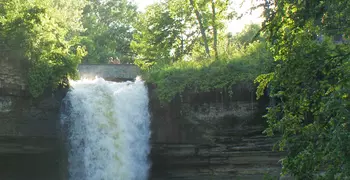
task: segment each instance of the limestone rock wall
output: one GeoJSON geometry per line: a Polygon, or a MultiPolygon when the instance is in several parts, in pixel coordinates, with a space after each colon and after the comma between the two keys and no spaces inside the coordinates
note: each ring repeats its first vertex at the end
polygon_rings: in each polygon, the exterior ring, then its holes
{"type": "Polygon", "coordinates": [[[25,61],[20,61],[5,59],[1,59],[0,62],[0,129],[0,153],[24,153],[41,152],[58,147],[53,145],[55,144],[59,125],[59,110],[62,96],[57,96],[58,94],[48,93],[41,97],[36,99],[31,98],[27,90],[27,79],[26,77],[28,68],[29,68],[25,61]]]}
{"type": "Polygon", "coordinates": [[[0,180],[21,180],[25,179],[36,180],[60,179],[60,158],[61,154],[60,143],[58,134],[59,128],[59,112],[61,100],[65,94],[65,90],[58,91],[54,94],[48,90],[42,97],[35,99],[31,98],[28,92],[27,85],[27,72],[29,68],[25,61],[0,58],[0,180]]]}
{"type": "Polygon", "coordinates": [[[152,122],[152,147],[151,158],[152,162],[151,177],[152,180],[169,180],[173,179],[196,180],[222,180],[241,179],[245,180],[254,179],[260,180],[267,176],[278,176],[281,168],[279,161],[281,154],[272,151],[272,146],[276,140],[264,136],[262,132],[265,128],[265,123],[261,117],[265,112],[268,100],[264,99],[257,101],[255,99],[255,90],[251,84],[247,83],[241,83],[232,89],[233,95],[225,91],[219,91],[198,94],[194,93],[186,93],[176,98],[171,104],[160,104],[156,99],[156,92],[150,91],[152,122]]]}
{"type": "Polygon", "coordinates": [[[24,61],[8,59],[9,58],[0,58],[0,95],[22,95],[26,91],[27,85],[26,73],[28,69],[28,65],[24,63],[24,61]]]}
{"type": "Polygon", "coordinates": [[[56,148],[58,130],[60,101],[52,97],[43,99],[38,101],[27,98],[12,96],[0,96],[0,153],[22,153],[43,152],[52,150],[56,148]]]}

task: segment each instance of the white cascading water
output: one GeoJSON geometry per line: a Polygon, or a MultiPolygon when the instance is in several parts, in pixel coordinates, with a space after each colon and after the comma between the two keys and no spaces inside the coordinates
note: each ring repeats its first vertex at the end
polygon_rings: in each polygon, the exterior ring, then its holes
{"type": "Polygon", "coordinates": [[[68,155],[69,180],[147,180],[149,167],[148,156],[150,150],[149,143],[150,132],[149,130],[148,93],[144,83],[138,78],[133,82],[123,82],[119,83],[106,81],[100,77],[93,80],[88,80],[70,81],[71,87],[64,102],[65,106],[62,114],[61,121],[67,129],[67,137],[69,150],[68,155]]]}

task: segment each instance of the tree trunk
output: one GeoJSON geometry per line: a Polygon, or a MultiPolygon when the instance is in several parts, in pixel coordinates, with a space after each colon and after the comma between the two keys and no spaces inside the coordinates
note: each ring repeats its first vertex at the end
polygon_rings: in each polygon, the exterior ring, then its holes
{"type": "Polygon", "coordinates": [[[216,17],[215,4],[215,0],[211,0],[212,6],[212,24],[213,28],[214,42],[213,47],[215,55],[215,60],[218,60],[219,59],[218,55],[217,44],[218,39],[217,34],[217,30],[216,17]]]}
{"type": "Polygon", "coordinates": [[[208,42],[204,27],[202,22],[202,18],[200,13],[196,7],[195,2],[194,4],[194,0],[190,0],[190,3],[194,10],[197,18],[197,20],[199,24],[202,37],[204,42],[205,48],[206,53],[209,58],[210,56],[210,54],[208,42]]]}

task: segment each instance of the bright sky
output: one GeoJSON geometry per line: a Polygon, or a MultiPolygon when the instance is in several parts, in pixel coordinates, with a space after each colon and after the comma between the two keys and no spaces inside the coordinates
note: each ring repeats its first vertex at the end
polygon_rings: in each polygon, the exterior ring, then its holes
{"type": "MultiPolygon", "coordinates": [[[[234,0],[234,2],[233,6],[235,10],[238,14],[245,14],[241,18],[237,20],[233,20],[227,23],[228,30],[233,33],[237,33],[243,30],[244,26],[247,24],[257,23],[261,23],[263,20],[264,19],[260,17],[262,13],[262,9],[261,8],[253,11],[250,15],[249,10],[249,8],[253,5],[251,0],[245,0],[243,4],[240,4],[244,1],[242,0],[234,0]]],[[[253,0],[256,2],[254,3],[259,3],[259,0],[253,0]]]]}
{"type": "MultiPolygon", "coordinates": [[[[240,32],[244,27],[247,24],[255,23],[259,23],[262,22],[262,18],[259,18],[260,15],[262,11],[260,10],[253,11],[252,14],[248,14],[243,16],[241,19],[237,20],[233,20],[227,23],[228,31],[234,33],[240,32]]],[[[242,0],[234,0],[234,2],[233,6],[237,13],[239,14],[247,12],[250,7],[252,6],[251,1],[252,0],[246,0],[241,7],[241,3],[244,1],[242,0]]],[[[132,0],[137,4],[139,11],[144,11],[146,7],[154,2],[156,2],[156,0],[132,0]]],[[[255,2],[259,2],[259,0],[254,0],[255,2]]]]}
{"type": "Polygon", "coordinates": [[[146,7],[156,1],[154,0],[133,0],[137,5],[139,10],[141,11],[145,11],[144,10],[146,7]]]}

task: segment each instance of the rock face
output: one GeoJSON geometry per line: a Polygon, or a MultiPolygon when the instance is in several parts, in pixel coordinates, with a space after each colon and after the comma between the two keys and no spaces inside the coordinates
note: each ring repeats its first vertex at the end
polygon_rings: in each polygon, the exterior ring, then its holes
{"type": "Polygon", "coordinates": [[[14,61],[6,59],[1,59],[0,62],[0,180],[21,180],[25,179],[36,180],[52,180],[61,178],[59,174],[60,146],[58,135],[59,128],[59,111],[61,100],[65,92],[53,94],[48,92],[40,98],[36,99],[32,99],[29,95],[27,88],[26,73],[27,66],[19,61],[14,61]]]}
{"type": "Polygon", "coordinates": [[[246,180],[253,179],[262,180],[264,176],[271,177],[275,177],[279,175],[281,166],[278,162],[281,154],[272,151],[272,147],[275,140],[265,137],[262,133],[265,127],[264,121],[261,116],[265,113],[265,109],[268,101],[264,99],[257,101],[255,99],[255,91],[252,85],[248,83],[241,83],[232,89],[232,93],[224,91],[218,91],[198,94],[194,93],[186,93],[176,98],[171,104],[159,104],[155,97],[156,93],[151,90],[150,95],[151,100],[150,102],[152,117],[152,150],[151,154],[152,166],[150,179],[155,180],[183,179],[186,180],[223,180],[242,179],[246,180]]]}
{"type": "Polygon", "coordinates": [[[3,96],[4,94],[9,95],[16,95],[16,96],[20,95],[24,95],[27,86],[26,75],[27,68],[23,61],[10,59],[0,58],[0,92],[3,96]]]}
{"type": "Polygon", "coordinates": [[[54,149],[57,138],[57,133],[58,129],[60,101],[51,96],[37,101],[27,97],[0,95],[0,153],[33,153],[46,152],[54,149]]]}

